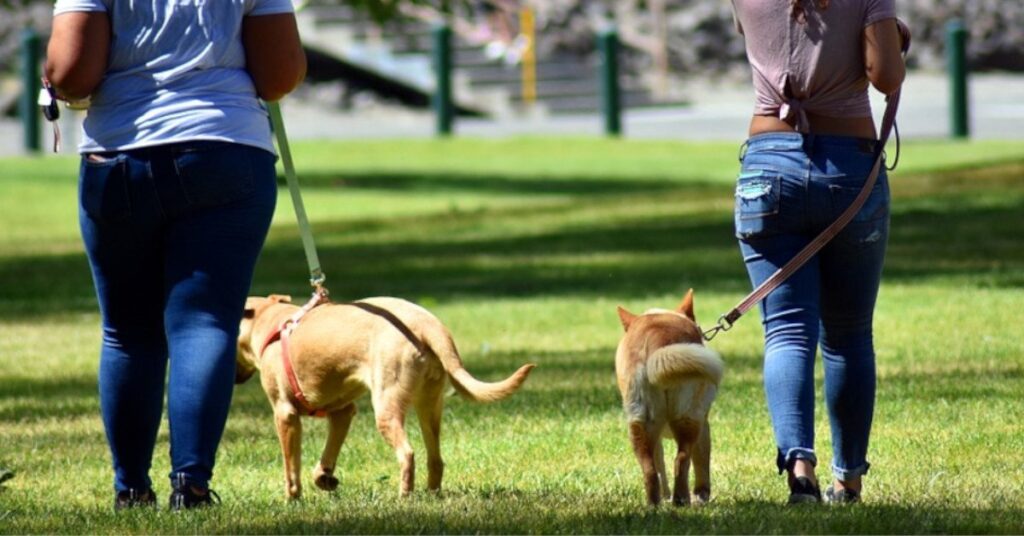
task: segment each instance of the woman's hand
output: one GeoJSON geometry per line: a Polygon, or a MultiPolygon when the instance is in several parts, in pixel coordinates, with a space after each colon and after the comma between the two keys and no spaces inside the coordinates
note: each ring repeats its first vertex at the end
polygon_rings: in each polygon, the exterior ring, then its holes
{"type": "Polygon", "coordinates": [[[901,53],[905,54],[909,51],[911,40],[911,32],[908,26],[901,19],[896,19],[897,28],[900,38],[900,43],[901,53]]]}
{"type": "Polygon", "coordinates": [[[70,12],[57,15],[53,20],[52,34],[47,47],[47,58],[45,68],[46,75],[60,98],[73,101],[84,100],[92,94],[102,80],[107,68],[111,35],[111,29],[108,14],[103,12],[70,12]]]}
{"type": "MultiPolygon", "coordinates": [[[[877,22],[864,29],[864,47],[866,75],[873,86],[881,92],[887,95],[892,93],[899,89],[905,76],[905,65],[901,52],[902,36],[897,24],[897,19],[893,18],[877,22]]],[[[907,35],[909,39],[909,29],[907,35]]]]}
{"type": "Polygon", "coordinates": [[[276,101],[292,91],[305,77],[307,67],[305,54],[302,48],[294,13],[244,17],[242,25],[242,39],[246,57],[246,69],[252,78],[258,95],[265,101],[276,101]]]}

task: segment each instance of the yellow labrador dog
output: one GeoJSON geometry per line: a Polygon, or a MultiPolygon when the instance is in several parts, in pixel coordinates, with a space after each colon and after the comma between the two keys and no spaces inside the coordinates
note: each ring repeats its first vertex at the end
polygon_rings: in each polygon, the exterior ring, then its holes
{"type": "Polygon", "coordinates": [[[399,494],[406,497],[414,488],[414,455],[403,427],[410,406],[416,409],[427,451],[428,490],[440,490],[443,470],[439,441],[445,379],[449,378],[457,391],[468,399],[481,402],[496,401],[515,393],[525,380],[534,365],[524,365],[510,377],[497,383],[478,382],[464,367],[450,333],[428,310],[404,300],[386,297],[371,298],[351,303],[325,304],[308,311],[284,342],[274,333],[299,310],[286,295],[248,298],[239,332],[236,383],[245,382],[256,370],[260,372],[262,386],[272,405],[284,459],[287,498],[298,498],[301,494],[301,416],[314,409],[329,420],[329,434],[319,463],[313,473],[316,486],[327,491],[335,489],[339,482],[333,474],[337,458],[356,411],[355,400],[369,391],[378,429],[396,453],[401,469],[399,494]]]}
{"type": "Polygon", "coordinates": [[[674,438],[677,448],[674,467],[675,477],[672,501],[676,506],[690,504],[688,472],[692,460],[695,475],[694,492],[697,501],[703,503],[710,499],[710,459],[711,441],[708,415],[723,374],[724,364],[716,352],[704,346],[702,332],[696,323],[693,311],[693,292],[691,288],[677,310],[651,309],[641,315],[636,315],[619,306],[617,311],[626,333],[617,348],[616,361],[616,376],[628,422],[630,442],[641,467],[648,504],[653,506],[670,493],[662,448],[662,437],[674,438]]]}

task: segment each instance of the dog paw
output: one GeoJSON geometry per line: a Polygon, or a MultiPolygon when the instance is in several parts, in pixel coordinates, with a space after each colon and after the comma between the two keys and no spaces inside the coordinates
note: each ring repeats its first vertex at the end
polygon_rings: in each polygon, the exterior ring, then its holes
{"type": "Polygon", "coordinates": [[[324,473],[316,476],[314,483],[320,489],[326,491],[332,491],[336,490],[339,484],[339,480],[331,474],[324,473]]]}

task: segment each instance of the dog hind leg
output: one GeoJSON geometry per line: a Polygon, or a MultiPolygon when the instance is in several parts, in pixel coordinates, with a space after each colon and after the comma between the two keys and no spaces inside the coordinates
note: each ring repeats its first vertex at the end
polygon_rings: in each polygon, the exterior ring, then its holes
{"type": "Polygon", "coordinates": [[[694,493],[699,503],[705,503],[710,500],[711,490],[710,465],[711,443],[711,433],[709,423],[705,417],[700,435],[694,446],[693,462],[695,479],[694,493]]]}
{"type": "Polygon", "coordinates": [[[690,504],[689,482],[689,470],[692,458],[701,430],[700,424],[688,419],[678,419],[669,423],[671,429],[677,445],[677,453],[675,463],[675,482],[672,500],[674,505],[681,506],[690,504]]]}
{"type": "Polygon", "coordinates": [[[420,423],[428,459],[428,491],[440,491],[444,468],[444,464],[440,450],[440,437],[443,402],[443,382],[440,382],[435,390],[431,388],[418,399],[416,406],[416,410],[420,423]]]}
{"type": "Polygon", "coordinates": [[[661,489],[658,481],[659,479],[653,456],[653,440],[659,440],[658,436],[650,437],[644,424],[640,422],[630,422],[629,427],[630,441],[642,471],[646,496],[650,506],[655,506],[659,504],[661,499],[660,495],[661,489]]]}
{"type": "Polygon", "coordinates": [[[301,497],[301,440],[302,428],[300,416],[292,411],[283,409],[279,410],[275,409],[275,422],[284,460],[285,478],[286,487],[285,494],[288,499],[297,499],[301,497]]]}
{"type": "Polygon", "coordinates": [[[653,456],[660,483],[662,497],[666,497],[670,495],[671,491],[669,487],[665,461],[664,451],[660,431],[647,428],[648,436],[653,442],[653,456]]]}
{"type": "Polygon", "coordinates": [[[376,424],[379,431],[384,438],[395,451],[400,467],[400,473],[399,492],[401,497],[406,497],[413,491],[414,485],[415,467],[414,452],[409,442],[404,426],[406,406],[395,399],[383,403],[381,407],[375,404],[376,418],[376,424]]]}
{"type": "Polygon", "coordinates": [[[340,449],[344,443],[350,428],[353,419],[357,412],[355,404],[350,404],[328,414],[328,437],[318,465],[313,473],[314,482],[317,487],[326,491],[333,491],[338,487],[339,481],[334,474],[340,449]]]}

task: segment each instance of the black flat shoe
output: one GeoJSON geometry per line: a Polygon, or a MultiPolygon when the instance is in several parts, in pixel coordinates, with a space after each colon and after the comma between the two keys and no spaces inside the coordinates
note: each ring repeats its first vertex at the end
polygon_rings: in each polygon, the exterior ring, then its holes
{"type": "Polygon", "coordinates": [[[182,510],[212,506],[221,502],[220,497],[212,490],[206,488],[205,493],[197,492],[184,478],[184,474],[179,474],[173,484],[173,490],[169,498],[169,508],[173,511],[178,511],[182,510]]]}
{"type": "Polygon", "coordinates": [[[156,496],[152,489],[141,490],[133,489],[129,489],[116,492],[114,507],[115,511],[138,507],[151,507],[156,505],[156,496]]]}
{"type": "Polygon", "coordinates": [[[836,491],[831,485],[825,492],[825,502],[832,504],[851,504],[860,502],[860,492],[847,488],[836,491]]]}
{"type": "Polygon", "coordinates": [[[206,492],[201,494],[194,491],[190,485],[182,489],[175,489],[171,494],[169,500],[169,509],[175,511],[212,506],[221,502],[219,495],[212,490],[207,489],[206,492]]]}
{"type": "Polygon", "coordinates": [[[788,504],[820,503],[822,499],[820,488],[808,477],[800,476],[789,479],[790,494],[788,500],[788,504]]]}

